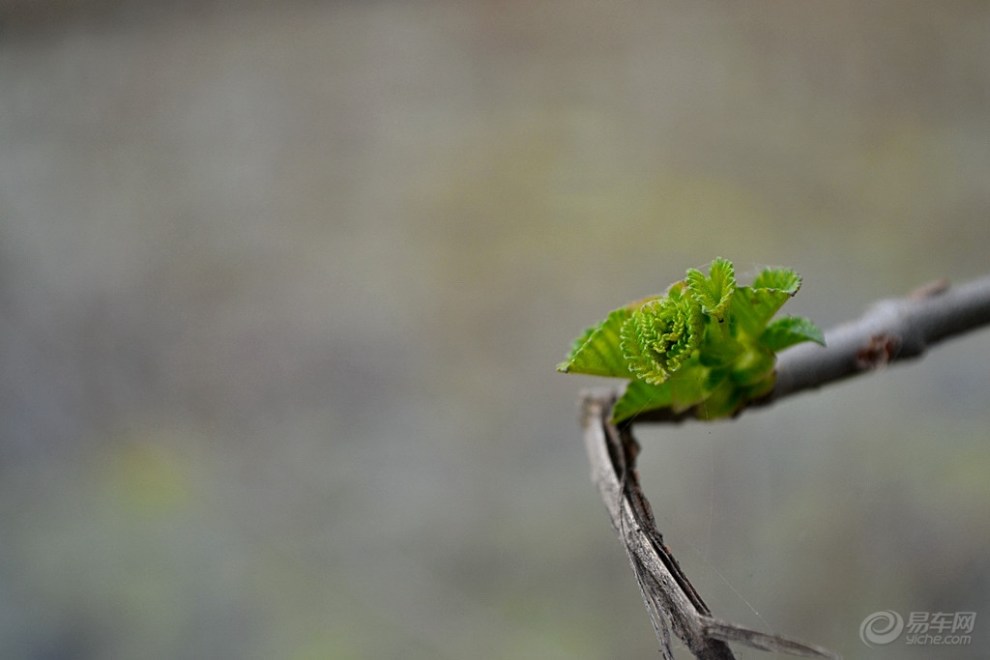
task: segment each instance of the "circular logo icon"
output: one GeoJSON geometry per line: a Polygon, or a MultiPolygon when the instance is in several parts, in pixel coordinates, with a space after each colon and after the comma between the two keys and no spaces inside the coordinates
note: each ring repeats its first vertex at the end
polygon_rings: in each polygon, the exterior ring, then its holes
{"type": "Polygon", "coordinates": [[[904,627],[904,623],[900,614],[892,610],[874,612],[867,616],[863,621],[860,627],[860,637],[863,643],[869,647],[876,645],[885,645],[891,643],[899,637],[904,627]]]}

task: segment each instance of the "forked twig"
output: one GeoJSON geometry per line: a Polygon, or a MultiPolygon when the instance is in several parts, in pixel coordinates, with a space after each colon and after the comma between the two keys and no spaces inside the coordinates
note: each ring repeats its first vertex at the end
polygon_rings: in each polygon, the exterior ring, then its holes
{"type": "MultiPolygon", "coordinates": [[[[608,420],[618,392],[609,389],[587,391],[582,396],[582,426],[593,479],[600,492],[615,529],[623,543],[639,585],[664,658],[673,659],[670,632],[682,640],[697,659],[724,660],[735,658],[727,642],[741,643],[757,649],[803,657],[839,658],[833,651],[777,635],[764,633],[713,618],[710,610],[685,575],[657,529],[650,505],[640,488],[635,462],[639,447],[631,432],[631,423],[618,428],[608,420]]],[[[825,332],[827,348],[804,344],[785,351],[778,357],[776,386],[770,394],[749,406],[763,406],[804,390],[814,388],[894,362],[919,356],[928,348],[945,339],[990,323],[990,276],[951,289],[944,281],[929,285],[904,298],[880,301],[860,318],[825,332]]],[[[692,409],[678,413],[662,410],[639,415],[632,422],[679,422],[694,415],[692,409]]]]}
{"type": "Polygon", "coordinates": [[[598,487],[615,528],[626,550],[660,644],[662,658],[673,660],[670,631],[681,640],[697,658],[708,660],[728,660],[735,658],[726,641],[740,642],[759,649],[810,657],[834,658],[839,656],[825,649],[780,636],[767,634],[716,619],[682,570],[657,529],[649,504],[640,487],[634,461],[638,446],[628,427],[620,429],[607,421],[615,393],[598,391],[586,394],[583,404],[586,449],[592,466],[592,478],[598,487]]]}

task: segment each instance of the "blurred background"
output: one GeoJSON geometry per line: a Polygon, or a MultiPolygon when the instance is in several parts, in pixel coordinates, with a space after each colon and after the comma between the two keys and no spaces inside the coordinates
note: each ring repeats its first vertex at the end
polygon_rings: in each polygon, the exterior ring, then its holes
{"type": "MultiPolygon", "coordinates": [[[[0,4],[0,657],[46,660],[102,658],[654,658],[657,646],[627,561],[591,482],[578,424],[577,391],[603,381],[554,373],[573,337],[618,304],[662,290],[689,268],[725,255],[746,275],[765,265],[790,265],[805,277],[805,288],[787,308],[827,327],[860,314],[869,303],[941,277],[964,282],[990,269],[990,7],[984,2],[562,2],[174,2],[67,0],[0,4]]],[[[725,422],[641,429],[641,474],[666,540],[718,616],[836,648],[850,658],[974,658],[990,643],[990,408],[990,333],[983,331],[938,348],[922,359],[725,422]],[[858,626],[871,611],[978,612],[969,647],[863,646],[858,626]]]]}

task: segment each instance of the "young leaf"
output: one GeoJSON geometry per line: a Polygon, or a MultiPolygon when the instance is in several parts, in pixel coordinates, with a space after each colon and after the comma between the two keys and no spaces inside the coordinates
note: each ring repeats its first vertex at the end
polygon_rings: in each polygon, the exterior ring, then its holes
{"type": "Polygon", "coordinates": [[[630,371],[638,378],[652,384],[661,384],[688,359],[701,342],[703,331],[703,321],[696,306],[688,299],[680,296],[677,289],[672,289],[668,296],[649,301],[633,312],[620,329],[620,346],[630,371]]]}
{"type": "Polygon", "coordinates": [[[729,379],[713,390],[712,394],[696,407],[695,413],[698,418],[704,420],[712,420],[734,415],[748,402],[766,395],[772,391],[776,380],[776,375],[772,371],[767,377],[750,386],[741,387],[729,379]]]}
{"type": "Polygon", "coordinates": [[[734,269],[732,263],[722,258],[716,258],[710,266],[708,277],[696,269],[688,269],[686,277],[688,287],[693,298],[701,307],[703,312],[721,320],[732,296],[736,289],[736,282],[734,276],[734,269]]]}
{"type": "Polygon", "coordinates": [[[731,262],[720,258],[713,261],[707,275],[696,269],[688,270],[685,280],[673,284],[663,296],[654,296],[613,311],[602,323],[586,331],[575,343],[567,360],[557,367],[561,371],[632,379],[613,411],[614,421],[627,420],[642,411],[665,407],[677,412],[694,409],[699,417],[709,419],[733,414],[748,402],[774,389],[776,351],[803,341],[825,342],[820,330],[807,319],[790,317],[770,322],[779,309],[799,288],[802,280],[789,269],[764,269],[749,288],[737,286],[731,262]]]}
{"type": "Polygon", "coordinates": [[[757,289],[773,289],[785,292],[792,296],[799,290],[801,283],[801,278],[793,270],[782,268],[766,268],[755,278],[752,284],[752,288],[757,289]]]}
{"type": "Polygon", "coordinates": [[[754,338],[759,337],[772,317],[789,298],[791,294],[781,290],[769,288],[739,287],[731,300],[730,311],[732,324],[736,326],[735,330],[754,338]]]}
{"type": "Polygon", "coordinates": [[[750,387],[767,378],[772,378],[776,359],[772,351],[757,343],[749,346],[732,366],[731,378],[732,382],[741,387],[750,387]]]}
{"type": "Polygon", "coordinates": [[[689,365],[675,373],[666,381],[661,384],[653,384],[640,380],[631,380],[625,391],[613,407],[612,421],[618,423],[646,411],[661,408],[670,408],[676,412],[684,411],[704,401],[711,391],[721,383],[722,377],[713,379],[708,377],[707,370],[696,365],[689,365]]]}
{"type": "Polygon", "coordinates": [[[578,373],[601,376],[630,378],[634,375],[629,369],[626,358],[621,351],[619,333],[623,324],[632,314],[632,309],[624,307],[611,312],[603,322],[587,329],[574,343],[566,360],[557,365],[557,371],[564,373],[578,373]]]}
{"type": "Polygon", "coordinates": [[[733,321],[730,316],[729,322],[720,323],[710,319],[706,328],[705,337],[698,351],[699,363],[704,366],[718,369],[729,365],[738,358],[745,348],[732,334],[733,321]]]}
{"type": "Polygon", "coordinates": [[[632,380],[627,386],[625,391],[612,408],[612,423],[618,423],[634,416],[644,411],[667,407],[671,404],[672,396],[669,384],[652,385],[640,380],[632,380]]]}
{"type": "Polygon", "coordinates": [[[707,398],[698,404],[696,411],[698,418],[704,420],[711,420],[732,415],[740,406],[742,402],[742,393],[730,381],[726,380],[713,390],[707,398]]]}
{"type": "Polygon", "coordinates": [[[760,342],[771,351],[779,351],[790,346],[807,341],[812,341],[825,347],[825,341],[822,331],[812,322],[808,318],[793,316],[789,316],[775,320],[768,325],[760,337],[760,342]]]}
{"type": "Polygon", "coordinates": [[[680,412],[692,407],[704,400],[710,393],[723,380],[723,374],[702,367],[693,361],[671,376],[668,382],[671,392],[671,402],[670,407],[676,412],[680,412]]]}
{"type": "Polygon", "coordinates": [[[789,299],[799,290],[801,283],[800,277],[793,270],[780,268],[767,268],[759,273],[750,287],[739,287],[734,300],[733,311],[742,331],[752,337],[759,337],[770,320],[789,299]]]}

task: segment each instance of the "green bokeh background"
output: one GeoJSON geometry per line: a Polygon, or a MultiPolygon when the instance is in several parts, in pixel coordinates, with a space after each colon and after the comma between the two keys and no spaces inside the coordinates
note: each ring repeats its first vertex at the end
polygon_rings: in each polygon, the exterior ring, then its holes
{"type": "MultiPolygon", "coordinates": [[[[0,2],[0,656],[12,658],[652,658],[657,646],[629,568],[590,480],[577,422],[577,390],[603,381],[553,373],[573,337],[618,304],[661,290],[685,271],[722,254],[746,274],[776,263],[797,269],[806,285],[787,309],[827,327],[859,314],[870,302],[943,276],[960,282],[987,271],[990,224],[990,7],[984,2],[405,2],[0,2]]],[[[974,658],[990,644],[990,409],[990,332],[942,346],[918,362],[800,397],[730,422],[642,430],[641,475],[668,543],[718,616],[837,648],[849,658],[974,658]],[[857,634],[866,614],[887,611],[977,611],[971,647],[916,649],[902,643],[868,649],[857,634]]]]}

